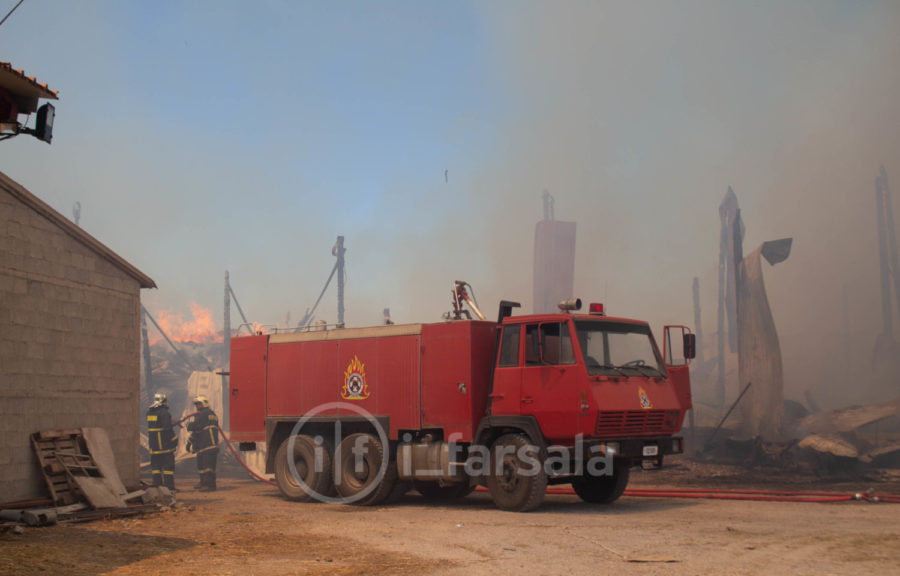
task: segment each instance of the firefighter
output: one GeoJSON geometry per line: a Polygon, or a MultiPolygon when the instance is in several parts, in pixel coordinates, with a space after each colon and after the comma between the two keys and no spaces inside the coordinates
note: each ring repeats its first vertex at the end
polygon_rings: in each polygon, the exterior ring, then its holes
{"type": "Polygon", "coordinates": [[[201,491],[216,491],[216,476],[215,471],[218,452],[218,419],[215,413],[210,409],[208,399],[202,395],[194,398],[194,402],[197,412],[187,427],[191,434],[188,444],[188,450],[195,453],[200,482],[196,487],[201,491]]]}
{"type": "Polygon", "coordinates": [[[178,436],[174,432],[166,395],[162,393],[155,393],[153,402],[147,412],[147,425],[153,485],[164,485],[171,490],[175,491],[174,478],[175,451],[178,443],[178,436]]]}

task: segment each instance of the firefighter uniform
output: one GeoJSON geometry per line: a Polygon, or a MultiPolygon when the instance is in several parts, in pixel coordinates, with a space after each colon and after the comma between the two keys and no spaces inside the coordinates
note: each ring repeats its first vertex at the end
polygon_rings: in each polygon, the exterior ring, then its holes
{"type": "Polygon", "coordinates": [[[147,425],[152,477],[152,484],[157,485],[164,485],[171,490],[175,490],[174,479],[175,451],[179,440],[173,429],[171,417],[165,395],[157,394],[147,413],[147,425]]]}
{"type": "Polygon", "coordinates": [[[216,491],[216,466],[219,440],[218,419],[215,413],[211,410],[205,397],[199,397],[194,401],[198,411],[187,427],[191,434],[189,444],[190,450],[196,454],[197,467],[200,478],[199,489],[206,491],[216,491]]]}

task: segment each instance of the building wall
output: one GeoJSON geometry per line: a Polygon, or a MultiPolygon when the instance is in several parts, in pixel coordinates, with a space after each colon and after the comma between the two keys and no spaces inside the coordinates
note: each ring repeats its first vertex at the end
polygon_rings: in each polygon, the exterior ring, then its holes
{"type": "Polygon", "coordinates": [[[103,427],[109,435],[121,478],[126,485],[135,485],[139,477],[139,447],[140,283],[135,279],[0,186],[0,502],[48,495],[31,443],[29,434],[44,429],[70,429],[91,426],[103,427]]]}

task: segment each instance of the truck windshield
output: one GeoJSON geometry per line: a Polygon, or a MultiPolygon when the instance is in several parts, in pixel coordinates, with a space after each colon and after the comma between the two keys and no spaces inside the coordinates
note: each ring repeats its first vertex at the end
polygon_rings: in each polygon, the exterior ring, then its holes
{"type": "Polygon", "coordinates": [[[649,327],[645,325],[618,322],[575,320],[575,326],[578,340],[589,375],[602,374],[626,376],[641,374],[648,376],[665,376],[666,372],[660,357],[651,337],[649,327]]]}

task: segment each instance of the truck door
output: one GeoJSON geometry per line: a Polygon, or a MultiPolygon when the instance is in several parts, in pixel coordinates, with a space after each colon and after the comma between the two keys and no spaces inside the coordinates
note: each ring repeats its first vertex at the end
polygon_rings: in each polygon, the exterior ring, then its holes
{"type": "Polygon", "coordinates": [[[578,431],[578,420],[576,416],[581,404],[577,388],[578,376],[569,321],[525,325],[524,330],[525,365],[522,371],[521,400],[521,414],[531,414],[536,417],[546,438],[551,441],[555,439],[571,439],[578,431]]]}
{"type": "Polygon", "coordinates": [[[694,357],[694,336],[686,326],[664,326],[664,340],[663,345],[665,362],[669,377],[683,410],[688,410],[692,408],[689,367],[689,360],[694,357]]]}
{"type": "Polygon", "coordinates": [[[265,441],[267,355],[268,335],[231,338],[230,365],[230,428],[231,438],[236,441],[265,441]]]}
{"type": "Polygon", "coordinates": [[[522,325],[503,325],[501,336],[500,349],[495,367],[493,385],[490,397],[490,414],[495,415],[506,415],[519,414],[521,409],[519,401],[522,377],[521,360],[521,339],[522,325]]]}

